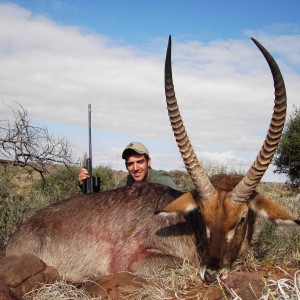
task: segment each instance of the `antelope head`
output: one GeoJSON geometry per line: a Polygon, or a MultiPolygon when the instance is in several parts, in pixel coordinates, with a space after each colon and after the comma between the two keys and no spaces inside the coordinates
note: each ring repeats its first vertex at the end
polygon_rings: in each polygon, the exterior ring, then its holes
{"type": "Polygon", "coordinates": [[[240,178],[234,177],[220,177],[213,181],[206,174],[195,154],[185,129],[175,95],[172,73],[171,60],[171,37],[169,37],[168,47],[166,55],[165,68],[165,90],[168,113],[174,135],[186,168],[193,182],[195,190],[182,196],[171,203],[162,210],[163,213],[180,213],[187,217],[197,210],[199,216],[198,221],[197,232],[195,232],[200,263],[200,277],[208,282],[216,281],[217,277],[226,278],[231,266],[241,250],[249,244],[253,232],[256,215],[260,215],[278,224],[295,225],[300,225],[300,221],[292,218],[284,209],[265,197],[257,193],[255,189],[269,165],[279,143],[284,125],[286,113],[286,92],[284,82],[278,65],[266,49],[256,40],[252,39],[264,56],[271,70],[274,82],[275,92],[274,109],[269,129],[263,145],[254,162],[244,177],[240,178]]]}

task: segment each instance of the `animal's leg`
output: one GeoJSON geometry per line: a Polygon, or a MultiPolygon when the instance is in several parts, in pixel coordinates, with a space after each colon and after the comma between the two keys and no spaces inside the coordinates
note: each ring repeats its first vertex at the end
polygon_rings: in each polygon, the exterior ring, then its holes
{"type": "Polygon", "coordinates": [[[183,260],[180,258],[168,255],[151,255],[146,257],[145,257],[136,261],[132,263],[130,267],[130,271],[140,276],[151,275],[157,273],[161,270],[166,270],[175,268],[183,264],[183,260]]]}

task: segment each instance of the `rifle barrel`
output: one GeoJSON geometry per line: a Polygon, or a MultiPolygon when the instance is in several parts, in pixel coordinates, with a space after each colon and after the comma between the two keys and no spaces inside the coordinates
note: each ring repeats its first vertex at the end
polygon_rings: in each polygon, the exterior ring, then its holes
{"type": "Polygon", "coordinates": [[[92,177],[92,142],[91,125],[91,104],[88,104],[88,119],[89,125],[88,123],[89,129],[89,161],[88,168],[89,176],[92,177]]]}
{"type": "Polygon", "coordinates": [[[88,171],[89,175],[89,176],[84,182],[82,186],[82,192],[85,194],[96,193],[100,191],[100,176],[96,177],[92,175],[92,143],[91,124],[91,104],[88,104],[88,116],[89,136],[89,156],[86,160],[86,167],[88,171]]]}

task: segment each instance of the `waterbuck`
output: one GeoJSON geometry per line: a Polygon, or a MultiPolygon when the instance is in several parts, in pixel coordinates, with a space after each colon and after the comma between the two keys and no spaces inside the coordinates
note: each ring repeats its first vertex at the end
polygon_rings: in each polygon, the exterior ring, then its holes
{"type": "Polygon", "coordinates": [[[41,210],[21,225],[8,242],[6,252],[7,256],[29,252],[33,253],[50,265],[56,267],[67,280],[79,281],[103,274],[122,271],[129,271],[139,275],[150,274],[160,268],[171,268],[186,260],[198,268],[202,279],[212,283],[219,276],[225,279],[232,264],[241,250],[248,245],[251,239],[257,214],[267,218],[274,222],[289,225],[300,225],[300,221],[295,219],[277,205],[254,190],[268,166],[278,145],[284,124],[286,109],[286,99],[284,83],[279,68],[271,56],[258,42],[254,41],[265,57],[272,71],[275,87],[275,105],[271,124],[264,144],[254,163],[244,177],[222,175],[209,178],[203,170],[195,155],[183,125],[176,101],[171,70],[171,38],[169,38],[165,67],[165,85],[167,105],[171,123],[183,160],[195,186],[195,190],[185,193],[161,185],[141,182],[122,188],[95,194],[79,195],[57,203],[41,210]]]}

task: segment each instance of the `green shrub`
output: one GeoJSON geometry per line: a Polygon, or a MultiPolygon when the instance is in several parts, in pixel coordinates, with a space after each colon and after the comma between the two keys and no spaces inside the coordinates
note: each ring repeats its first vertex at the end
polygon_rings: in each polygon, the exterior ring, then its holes
{"type": "MultiPolygon", "coordinates": [[[[253,240],[253,247],[257,260],[277,265],[298,268],[300,267],[300,232],[298,227],[277,226],[263,219],[258,219],[253,240]]],[[[298,191],[292,188],[290,184],[272,183],[260,183],[257,190],[265,196],[269,198],[274,202],[276,202],[294,217],[299,218],[300,214],[300,204],[296,197],[298,191]]]]}
{"type": "Polygon", "coordinates": [[[284,266],[294,268],[300,268],[300,255],[299,257],[300,249],[300,236],[298,228],[293,228],[279,227],[269,222],[265,222],[257,232],[253,239],[253,248],[255,255],[256,259],[262,262],[274,265],[284,266]]]}
{"type": "Polygon", "coordinates": [[[27,200],[20,196],[11,196],[13,197],[1,198],[0,205],[0,249],[2,250],[4,249],[9,237],[26,218],[30,213],[29,206],[27,200]]]}
{"type": "Polygon", "coordinates": [[[0,249],[3,250],[8,238],[15,230],[24,219],[23,216],[28,213],[28,206],[26,200],[21,196],[15,194],[16,187],[13,181],[13,176],[11,170],[11,166],[7,165],[0,165],[0,249]]]}
{"type": "Polygon", "coordinates": [[[14,187],[13,183],[12,182],[12,177],[10,172],[8,166],[0,165],[0,199],[3,199],[9,197],[10,194],[14,187]]]}
{"type": "Polygon", "coordinates": [[[29,191],[28,196],[34,202],[40,202],[44,206],[55,202],[59,200],[67,198],[80,192],[78,181],[77,177],[80,169],[76,166],[59,166],[55,166],[54,170],[53,170],[46,175],[44,177],[34,181],[29,191]]]}
{"type": "Polygon", "coordinates": [[[114,172],[111,167],[107,166],[99,165],[93,169],[93,176],[99,176],[100,178],[100,190],[103,191],[111,190],[111,189],[115,188],[115,187],[117,183],[114,177],[114,172]]]}

